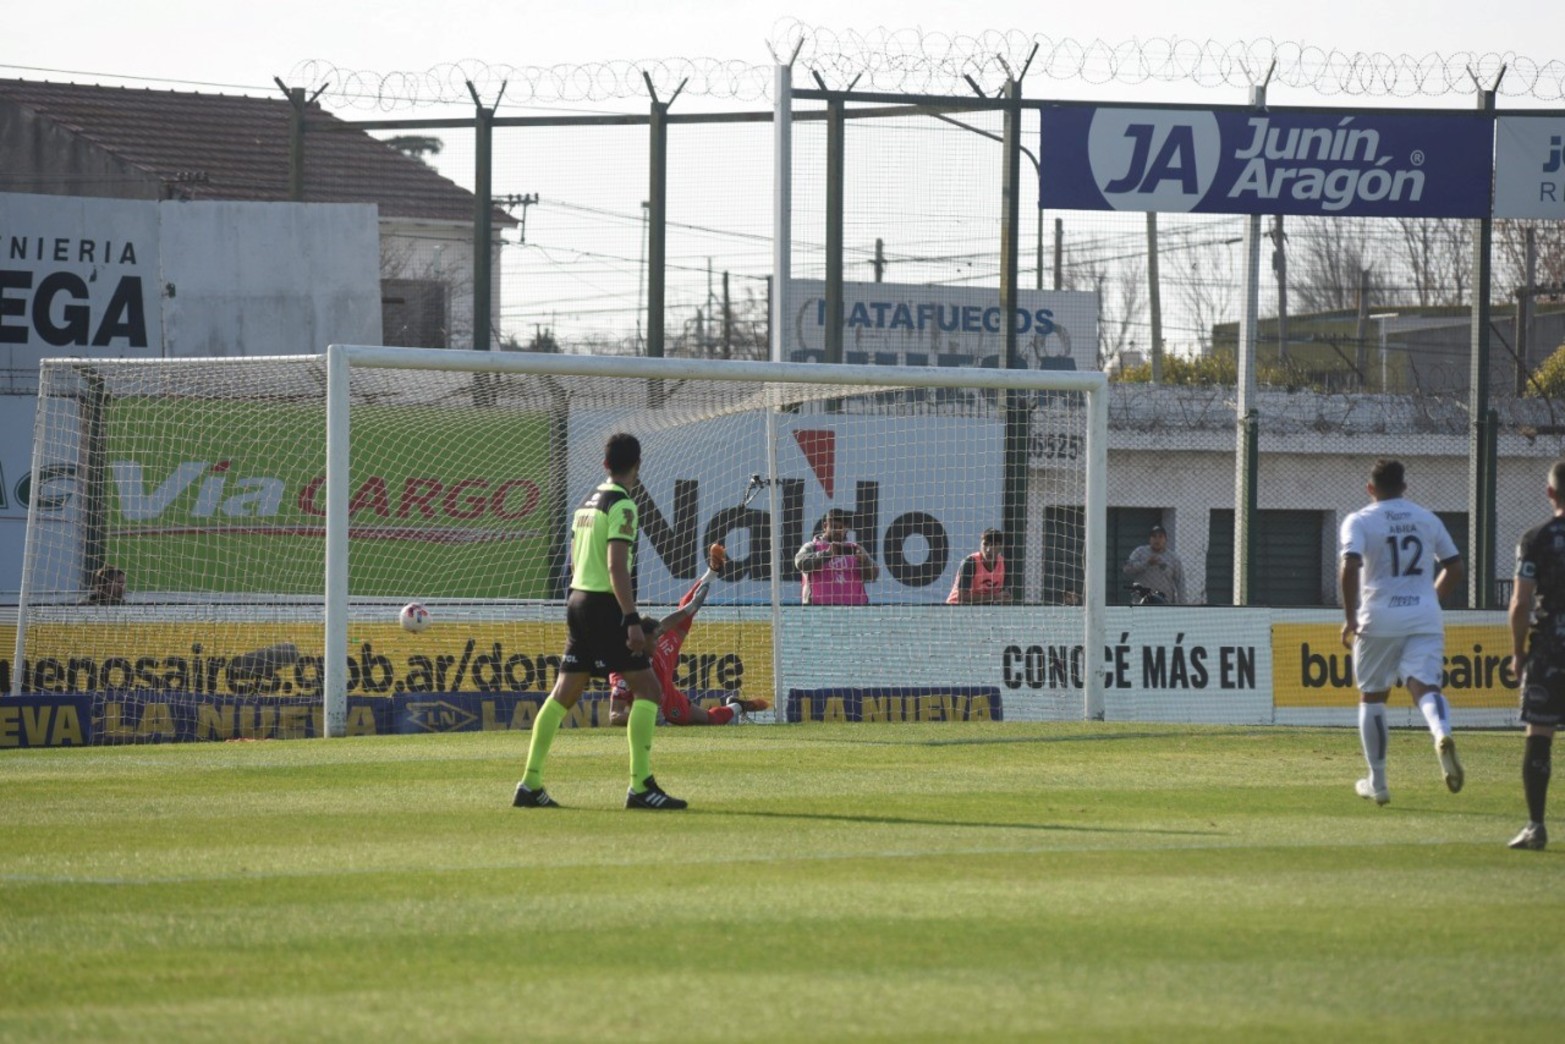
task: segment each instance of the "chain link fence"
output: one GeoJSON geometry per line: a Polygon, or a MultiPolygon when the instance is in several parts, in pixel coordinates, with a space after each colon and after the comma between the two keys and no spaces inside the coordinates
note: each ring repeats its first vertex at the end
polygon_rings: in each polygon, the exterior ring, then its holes
{"type": "MultiPolygon", "coordinates": [[[[1242,465],[1235,424],[1246,217],[1039,209],[1040,100],[1058,82],[1119,87],[1174,82],[1241,89],[1262,79],[1335,97],[1435,98],[1489,84],[1501,97],[1557,102],[1565,93],[1565,66],[1512,55],[1407,56],[1351,54],[1269,42],[1228,46],[1171,39],[1117,47],[1003,33],[960,39],[908,32],[842,36],[781,24],[773,50],[794,62],[791,277],[843,288],[842,359],[875,362],[877,313],[859,322],[852,301],[874,299],[873,284],[1001,293],[1014,249],[1014,289],[1092,294],[1095,322],[1064,334],[1089,337],[1091,362],[1115,376],[1110,455],[1110,601],[1127,601],[1119,566],[1154,524],[1164,525],[1187,568],[1188,601],[1233,604],[1236,486],[1242,465]],[[1019,101],[1017,217],[1012,225],[1005,195],[1006,107],[996,88],[1012,82],[1040,96],[1019,101]]],[[[324,99],[343,109],[389,110],[477,103],[477,118],[345,120],[420,155],[457,181],[488,188],[495,228],[489,319],[474,323],[473,224],[411,227],[382,273],[409,300],[407,327],[386,330],[389,343],[467,345],[486,327],[490,349],[743,359],[812,356],[774,324],[771,67],[682,61],[532,69],[462,63],[410,77],[301,65],[294,79],[328,85],[324,99]]],[[[1559,401],[1544,364],[1565,339],[1565,223],[1495,221],[1489,287],[1475,286],[1475,221],[1431,218],[1277,217],[1264,220],[1256,358],[1259,453],[1251,603],[1334,605],[1336,525],[1361,504],[1369,465],[1380,455],[1407,460],[1411,495],[1440,512],[1460,545],[1468,547],[1474,509],[1495,512],[1486,583],[1462,604],[1497,605],[1506,595],[1510,545],[1542,508],[1542,474],[1565,451],[1559,401]],[[1488,292],[1487,382],[1493,429],[1474,413],[1475,296],[1488,292]],[[1475,474],[1475,438],[1491,438],[1497,464],[1475,474]]],[[[1053,348],[1019,347],[1020,365],[1041,366],[1053,348]]]]}

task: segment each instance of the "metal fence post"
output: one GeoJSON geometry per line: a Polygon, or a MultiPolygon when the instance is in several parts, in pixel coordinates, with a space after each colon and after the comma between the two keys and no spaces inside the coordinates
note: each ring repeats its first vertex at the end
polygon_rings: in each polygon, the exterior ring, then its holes
{"type": "MultiPolygon", "coordinates": [[[[1489,608],[1494,600],[1494,551],[1495,505],[1493,497],[1496,441],[1490,430],[1490,356],[1492,216],[1487,213],[1474,223],[1473,245],[1470,373],[1468,498],[1469,514],[1469,605],[1473,608],[1489,608]]],[[[1482,112],[1492,113],[1495,105],[1495,89],[1479,89],[1476,107],[1482,112]]]]}

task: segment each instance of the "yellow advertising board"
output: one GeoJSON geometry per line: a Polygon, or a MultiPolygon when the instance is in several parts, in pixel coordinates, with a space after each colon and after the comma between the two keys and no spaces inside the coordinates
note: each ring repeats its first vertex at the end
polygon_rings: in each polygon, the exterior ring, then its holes
{"type": "MultiPolygon", "coordinates": [[[[1359,696],[1354,682],[1351,651],[1341,643],[1340,623],[1277,623],[1272,626],[1274,704],[1278,708],[1342,708],[1356,706],[1359,696]]],[[[1510,634],[1504,623],[1489,625],[1448,625],[1445,630],[1445,656],[1442,685],[1446,697],[1456,706],[1469,708],[1504,709],[1516,706],[1519,685],[1510,668],[1510,634]]]]}
{"type": "MultiPolygon", "coordinates": [[[[196,695],[311,696],[320,694],[324,678],[321,626],[307,623],[253,623],[143,622],[50,624],[29,628],[23,691],[60,694],[128,690],[196,695]]],[[[392,624],[353,624],[347,651],[349,694],[367,696],[418,693],[549,692],[556,675],[565,637],[564,623],[460,621],[437,624],[422,634],[411,634],[392,624]]],[[[725,690],[771,696],[773,685],[769,623],[701,621],[684,644],[674,680],[683,689],[725,690]]],[[[0,625],[0,680],[9,688],[16,628],[0,625]]]]}

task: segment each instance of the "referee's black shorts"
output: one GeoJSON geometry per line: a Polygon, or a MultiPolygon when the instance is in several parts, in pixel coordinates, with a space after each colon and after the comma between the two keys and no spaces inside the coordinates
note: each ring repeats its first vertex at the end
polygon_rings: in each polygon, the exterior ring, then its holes
{"type": "Polygon", "coordinates": [[[622,616],[617,599],[612,593],[583,591],[572,589],[569,594],[566,613],[568,636],[560,668],[561,673],[586,673],[595,677],[605,677],[611,672],[623,673],[648,669],[651,663],[647,654],[632,654],[627,645],[627,629],[621,624],[622,616]]]}

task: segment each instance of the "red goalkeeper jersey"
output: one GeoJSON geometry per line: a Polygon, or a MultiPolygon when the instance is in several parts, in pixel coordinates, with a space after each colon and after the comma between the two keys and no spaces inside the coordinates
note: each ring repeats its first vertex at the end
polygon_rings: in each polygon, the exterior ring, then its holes
{"type": "MultiPolygon", "coordinates": [[[[655,639],[651,667],[660,684],[662,692],[661,711],[670,724],[683,725],[690,723],[690,703],[688,698],[675,684],[674,677],[680,650],[694,623],[694,614],[685,617],[672,627],[659,631],[655,639]]],[[[609,679],[611,691],[629,697],[628,687],[622,676],[611,672],[609,679]]],[[[693,599],[700,585],[698,580],[681,600],[678,607],[683,608],[693,599]]]]}

